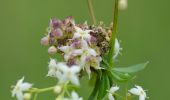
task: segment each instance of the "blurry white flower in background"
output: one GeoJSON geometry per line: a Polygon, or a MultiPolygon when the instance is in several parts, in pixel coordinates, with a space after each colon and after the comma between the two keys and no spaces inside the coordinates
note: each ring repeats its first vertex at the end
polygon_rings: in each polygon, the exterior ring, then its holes
{"type": "Polygon", "coordinates": [[[118,5],[120,10],[125,10],[126,9],[128,5],[128,1],[126,0],[119,0],[118,5]]]}
{"type": "Polygon", "coordinates": [[[131,89],[128,91],[132,94],[139,96],[139,100],[145,100],[146,96],[146,94],[142,87],[140,86],[134,86],[136,87],[131,89]]]}
{"type": "Polygon", "coordinates": [[[32,84],[26,82],[22,82],[24,81],[24,77],[23,77],[19,80],[18,81],[13,90],[12,91],[12,95],[13,97],[16,96],[17,100],[24,100],[24,96],[23,92],[29,90],[32,86],[32,84]]]}
{"type": "Polygon", "coordinates": [[[113,95],[114,95],[115,92],[119,90],[119,87],[117,86],[112,86],[108,92],[109,92],[108,96],[109,100],[115,100],[113,95]]]}
{"type": "Polygon", "coordinates": [[[115,41],[114,54],[113,58],[116,59],[120,53],[120,50],[122,50],[122,47],[121,49],[120,44],[117,38],[116,37],[115,41]]]}

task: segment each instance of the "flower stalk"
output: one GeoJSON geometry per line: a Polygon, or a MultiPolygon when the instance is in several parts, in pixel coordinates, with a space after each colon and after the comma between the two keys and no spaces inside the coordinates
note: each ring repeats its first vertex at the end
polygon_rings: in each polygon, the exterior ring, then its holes
{"type": "Polygon", "coordinates": [[[118,22],[118,10],[119,12],[118,7],[118,0],[115,0],[114,14],[113,23],[114,21],[113,26],[111,38],[110,45],[109,58],[109,62],[111,69],[113,66],[113,57],[114,53],[115,41],[116,34],[117,30],[118,22]]]}
{"type": "Polygon", "coordinates": [[[96,18],[94,13],[93,6],[91,0],[87,0],[87,3],[90,15],[94,25],[96,25],[96,18]]]}

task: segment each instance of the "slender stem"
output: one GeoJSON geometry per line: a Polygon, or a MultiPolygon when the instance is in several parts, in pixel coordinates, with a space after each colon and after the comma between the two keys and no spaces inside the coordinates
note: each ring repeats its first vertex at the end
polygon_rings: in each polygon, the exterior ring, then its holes
{"type": "Polygon", "coordinates": [[[96,25],[96,18],[94,13],[93,6],[91,0],[87,0],[88,7],[90,14],[92,20],[94,25],[96,25]]]}
{"type": "Polygon", "coordinates": [[[37,100],[38,94],[39,93],[35,93],[34,98],[33,100],[37,100]]]}
{"type": "Polygon", "coordinates": [[[115,35],[117,31],[117,28],[118,24],[117,26],[118,22],[118,0],[115,0],[114,14],[113,23],[112,36],[111,34],[110,47],[111,47],[109,53],[109,62],[111,69],[113,66],[113,59],[114,51],[115,39],[115,35]]]}
{"type": "Polygon", "coordinates": [[[50,91],[54,89],[54,87],[50,87],[46,88],[40,89],[35,88],[27,92],[36,93],[40,93],[50,91]]]}
{"type": "Polygon", "coordinates": [[[39,91],[39,93],[42,92],[50,91],[54,89],[54,87],[48,87],[50,88],[39,89],[38,93],[39,91]]]}

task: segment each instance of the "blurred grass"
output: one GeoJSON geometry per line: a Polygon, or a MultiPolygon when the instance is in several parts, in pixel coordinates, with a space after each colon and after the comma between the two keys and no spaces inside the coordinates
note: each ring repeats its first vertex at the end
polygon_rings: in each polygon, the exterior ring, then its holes
{"type": "MultiPolygon", "coordinates": [[[[53,78],[49,78],[45,77],[48,70],[47,67],[47,62],[49,61],[49,57],[47,53],[47,48],[40,45],[40,40],[44,33],[46,28],[48,25],[49,19],[53,17],[64,18],[67,16],[71,15],[75,18],[77,23],[82,23],[87,20],[90,24],[91,22],[88,13],[86,4],[86,0],[0,0],[0,68],[0,100],[16,100],[12,98],[11,99],[10,86],[16,83],[16,80],[25,75],[25,81],[33,82],[35,86],[42,87],[54,85],[56,82],[53,78]]],[[[170,84],[169,75],[169,69],[170,48],[169,44],[170,30],[169,31],[170,23],[170,15],[169,11],[170,7],[169,5],[170,1],[166,0],[129,0],[128,10],[120,12],[119,26],[118,37],[122,40],[121,45],[123,48],[122,55],[117,63],[119,65],[129,65],[146,61],[151,61],[147,68],[143,71],[139,73],[137,79],[133,83],[141,85],[148,90],[150,100],[167,100],[169,97],[169,91],[170,89],[168,85],[170,84]]],[[[103,21],[108,24],[112,21],[113,1],[115,0],[93,0],[94,7],[96,12],[97,19],[103,21]]],[[[49,93],[47,94],[41,94],[39,100],[53,100],[54,95],[49,93]]],[[[85,97],[90,92],[84,90],[88,84],[83,81],[83,85],[84,89],[82,89],[81,94],[85,97]]]]}

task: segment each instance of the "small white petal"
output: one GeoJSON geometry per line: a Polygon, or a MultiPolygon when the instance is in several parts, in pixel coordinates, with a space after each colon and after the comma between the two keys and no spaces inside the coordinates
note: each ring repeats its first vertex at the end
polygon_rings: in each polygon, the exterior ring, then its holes
{"type": "Polygon", "coordinates": [[[72,51],[72,55],[75,56],[80,55],[84,52],[83,51],[82,49],[76,49],[72,51]]]}
{"type": "Polygon", "coordinates": [[[74,33],[73,39],[80,38],[81,36],[81,34],[76,32],[77,33],[74,33]]]}
{"type": "Polygon", "coordinates": [[[20,91],[19,90],[16,94],[17,99],[20,100],[24,100],[23,93],[20,91]]]}
{"type": "Polygon", "coordinates": [[[57,65],[60,70],[65,73],[66,72],[68,72],[69,68],[68,67],[65,63],[58,63],[57,65]]]}
{"type": "Polygon", "coordinates": [[[22,84],[21,83],[20,87],[22,91],[25,91],[32,87],[32,84],[26,82],[22,84]]]}
{"type": "Polygon", "coordinates": [[[74,27],[76,31],[76,32],[80,33],[84,31],[80,28],[76,26],[74,27]]]}
{"type": "Polygon", "coordinates": [[[87,41],[83,40],[81,41],[81,45],[83,49],[87,49],[88,47],[87,41]]]}
{"type": "Polygon", "coordinates": [[[140,95],[139,98],[139,100],[145,100],[146,97],[144,95],[140,95]]]}
{"type": "Polygon", "coordinates": [[[84,34],[83,37],[85,40],[90,41],[91,37],[91,35],[87,33],[88,34],[84,34]]]}
{"type": "Polygon", "coordinates": [[[70,59],[71,55],[69,54],[65,54],[64,57],[65,61],[68,61],[70,59]]]}
{"type": "Polygon", "coordinates": [[[72,71],[70,72],[76,73],[80,72],[81,69],[80,66],[73,65],[74,66],[71,66],[70,70],[72,71]]]}
{"type": "Polygon", "coordinates": [[[112,86],[109,91],[111,94],[112,94],[118,90],[119,90],[119,87],[117,86],[112,86]]]}
{"type": "Polygon", "coordinates": [[[111,100],[115,100],[112,94],[110,92],[108,95],[108,99],[111,100]]]}
{"type": "Polygon", "coordinates": [[[79,80],[77,76],[75,75],[71,76],[71,80],[70,78],[71,83],[72,83],[78,86],[80,85],[79,82],[79,80]]]}
{"type": "Polygon", "coordinates": [[[114,53],[114,57],[112,58],[116,59],[119,53],[121,48],[120,49],[120,45],[118,39],[116,37],[115,42],[114,53]]]}
{"type": "Polygon", "coordinates": [[[79,98],[77,93],[74,91],[70,94],[73,96],[71,97],[75,99],[79,98]]]}
{"type": "Polygon", "coordinates": [[[96,51],[93,49],[89,48],[88,51],[90,55],[95,56],[97,55],[96,51]]]}
{"type": "Polygon", "coordinates": [[[56,66],[56,60],[54,59],[50,59],[49,66],[48,64],[49,68],[51,68],[56,66]]]}
{"type": "Polygon", "coordinates": [[[61,46],[63,47],[59,47],[58,49],[65,53],[68,53],[70,50],[70,46],[61,46]]]}
{"type": "Polygon", "coordinates": [[[140,91],[136,88],[133,88],[129,90],[129,92],[135,95],[140,95],[140,91]]]}

